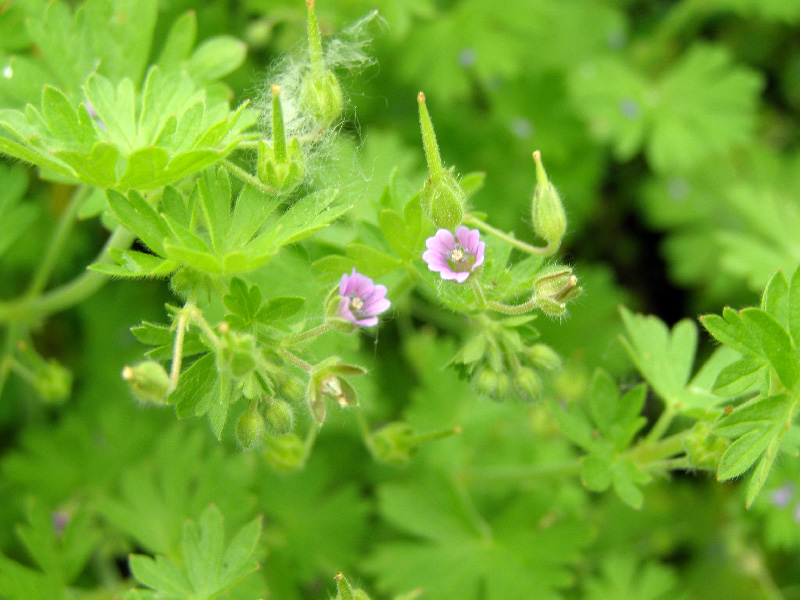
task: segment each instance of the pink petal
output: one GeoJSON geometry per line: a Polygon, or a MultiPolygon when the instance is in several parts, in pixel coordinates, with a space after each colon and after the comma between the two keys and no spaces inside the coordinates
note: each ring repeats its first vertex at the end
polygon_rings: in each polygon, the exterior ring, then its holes
{"type": "Polygon", "coordinates": [[[468,278],[471,273],[472,272],[459,272],[454,274],[455,276],[454,278],[456,282],[461,283],[463,283],[468,278]]]}
{"type": "Polygon", "coordinates": [[[337,315],[342,318],[352,322],[356,324],[356,318],[351,311],[349,307],[350,302],[349,298],[341,298],[339,305],[337,309],[337,315]]]}
{"type": "Polygon", "coordinates": [[[472,268],[473,270],[483,264],[485,255],[485,242],[480,242],[477,247],[477,250],[475,254],[475,262],[472,268]]]}
{"type": "Polygon", "coordinates": [[[353,321],[358,325],[362,326],[369,327],[377,325],[379,321],[377,317],[369,317],[369,318],[353,321]]]}

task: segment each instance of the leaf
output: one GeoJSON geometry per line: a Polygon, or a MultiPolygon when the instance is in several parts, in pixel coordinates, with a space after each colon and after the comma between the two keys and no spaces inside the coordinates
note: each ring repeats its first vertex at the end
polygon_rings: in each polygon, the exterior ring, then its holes
{"type": "Polygon", "coordinates": [[[136,235],[152,250],[161,256],[165,256],[164,240],[168,237],[169,233],[167,226],[155,210],[138,192],[130,191],[127,197],[113,190],[107,190],[107,197],[109,206],[122,225],[136,235]]]}
{"type": "Polygon", "coordinates": [[[687,385],[691,374],[697,345],[697,326],[687,318],[677,323],[671,333],[663,322],[652,316],[635,315],[623,307],[620,311],[628,338],[623,338],[622,343],[638,369],[666,405],[677,411],[695,409],[706,410],[721,402],[711,394],[687,385]]]}
{"type": "Polygon", "coordinates": [[[172,25],[156,62],[161,68],[167,70],[176,69],[180,63],[189,57],[195,44],[197,33],[197,19],[195,11],[189,10],[181,15],[172,25]]]}
{"type": "Polygon", "coordinates": [[[789,389],[794,389],[798,382],[797,361],[790,336],[782,326],[767,313],[762,310],[754,308],[748,308],[741,311],[742,320],[748,327],[751,336],[757,340],[761,349],[760,354],[768,360],[783,384],[789,389]]]}
{"type": "Polygon", "coordinates": [[[602,575],[589,578],[585,584],[584,600],[606,600],[612,598],[616,600],[674,600],[678,597],[675,590],[678,580],[673,569],[652,560],[642,561],[632,556],[612,555],[603,559],[601,566],[602,575]]]}
{"type": "Polygon", "coordinates": [[[712,390],[715,394],[728,398],[737,396],[742,394],[754,387],[761,377],[766,363],[762,360],[751,358],[743,358],[728,365],[720,371],[713,385],[712,390]]]}
{"type": "Polygon", "coordinates": [[[361,273],[366,274],[372,277],[379,277],[388,273],[396,269],[402,265],[401,261],[385,253],[364,244],[358,243],[352,243],[347,246],[346,253],[354,259],[356,269],[361,273]]]}
{"type": "Polygon", "coordinates": [[[190,74],[199,81],[212,81],[220,78],[232,72],[242,64],[245,58],[247,46],[241,41],[229,36],[219,36],[205,41],[195,50],[188,62],[187,68],[190,74]]]}
{"type": "Polygon", "coordinates": [[[182,598],[197,600],[210,600],[230,590],[237,582],[256,570],[259,566],[253,558],[261,527],[260,519],[256,519],[243,527],[235,536],[226,549],[222,514],[216,506],[210,505],[201,515],[197,523],[187,521],[183,530],[181,550],[182,566],[174,563],[165,557],[159,556],[154,560],[148,556],[134,555],[130,556],[130,567],[135,578],[142,584],[164,594],[172,594],[182,598]]]}
{"type": "Polygon", "coordinates": [[[191,416],[200,416],[209,411],[210,397],[214,392],[212,385],[217,375],[215,358],[213,354],[209,353],[199,359],[181,374],[177,388],[168,399],[168,404],[174,404],[178,418],[183,418],[191,416]]]}
{"type": "Polygon", "coordinates": [[[129,250],[110,249],[109,254],[118,264],[95,263],[87,267],[91,270],[114,277],[140,278],[145,277],[167,277],[180,266],[175,262],[141,252],[129,250]]]}

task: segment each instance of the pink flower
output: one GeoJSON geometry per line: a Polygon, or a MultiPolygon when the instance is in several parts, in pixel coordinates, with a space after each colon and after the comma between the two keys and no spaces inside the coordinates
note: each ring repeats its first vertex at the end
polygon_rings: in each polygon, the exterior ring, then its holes
{"type": "Polygon", "coordinates": [[[342,275],[339,290],[340,300],[337,311],[338,316],[360,326],[375,326],[378,322],[377,316],[390,308],[391,302],[385,298],[387,288],[383,285],[375,285],[372,279],[359,273],[353,268],[352,273],[342,275]]]}
{"type": "Polygon", "coordinates": [[[480,241],[480,233],[477,229],[471,230],[464,226],[460,226],[456,231],[455,236],[448,229],[439,229],[434,236],[430,237],[426,240],[427,250],[421,255],[431,271],[439,272],[443,280],[453,280],[461,284],[469,277],[471,272],[484,263],[485,243],[480,241]]]}

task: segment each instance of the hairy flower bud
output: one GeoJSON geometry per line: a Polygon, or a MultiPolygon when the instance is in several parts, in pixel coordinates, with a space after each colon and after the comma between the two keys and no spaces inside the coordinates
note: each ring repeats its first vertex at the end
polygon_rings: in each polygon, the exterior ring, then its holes
{"type": "Polygon", "coordinates": [[[284,436],[274,436],[268,433],[263,438],[265,447],[264,458],[271,468],[280,473],[284,473],[296,471],[304,466],[306,457],[306,449],[303,441],[296,433],[292,432],[284,436]]]}
{"type": "Polygon", "coordinates": [[[535,233],[546,241],[550,249],[555,252],[560,245],[566,230],[566,216],[561,199],[553,184],[549,180],[542,164],[540,152],[538,150],[532,154],[536,165],[537,183],[532,202],[532,222],[535,233]]]}
{"type": "Polygon", "coordinates": [[[242,449],[247,450],[256,445],[264,435],[266,430],[266,425],[263,417],[258,410],[257,403],[254,402],[240,417],[236,425],[236,439],[242,449]]]}
{"type": "Polygon", "coordinates": [[[73,379],[72,374],[68,369],[55,360],[51,359],[42,365],[41,368],[37,369],[33,383],[34,388],[43,400],[56,404],[60,404],[69,398],[71,392],[73,379]]]}
{"type": "Polygon", "coordinates": [[[483,368],[478,371],[474,381],[480,393],[491,396],[495,393],[498,381],[498,375],[490,368],[483,368]]]}
{"type": "Polygon", "coordinates": [[[127,366],[123,368],[122,377],[127,383],[134,396],[142,402],[158,404],[163,404],[174,389],[174,385],[166,371],[158,362],[150,360],[131,367],[127,366]]]}
{"type": "Polygon", "coordinates": [[[707,423],[699,422],[695,424],[690,433],[684,440],[684,446],[689,463],[693,467],[703,469],[715,470],[719,465],[720,460],[730,444],[728,440],[716,436],[711,433],[711,428],[707,423]]]}
{"type": "Polygon", "coordinates": [[[441,439],[460,432],[461,428],[455,428],[423,433],[419,433],[409,424],[402,422],[397,422],[388,424],[370,436],[370,444],[374,457],[378,460],[389,464],[398,465],[406,464],[417,452],[420,447],[427,443],[441,439]]]}
{"type": "Polygon", "coordinates": [[[523,367],[516,372],[514,378],[514,384],[517,390],[524,399],[529,400],[534,400],[540,396],[542,389],[542,382],[538,375],[530,368],[523,367]]]}
{"type": "Polygon", "coordinates": [[[258,350],[255,338],[250,334],[244,334],[229,330],[224,332],[220,337],[220,342],[216,352],[218,371],[230,373],[233,377],[240,378],[247,376],[258,365],[258,350]]]}
{"type": "Polygon", "coordinates": [[[542,274],[537,277],[534,282],[533,289],[536,296],[549,298],[563,303],[577,295],[582,290],[577,286],[578,282],[570,267],[555,266],[548,269],[542,274]]]}
{"type": "Polygon", "coordinates": [[[266,410],[266,422],[269,429],[275,436],[282,436],[287,434],[292,431],[294,420],[293,410],[290,404],[284,400],[278,399],[271,399],[268,403],[266,410]]]}
{"type": "Polygon", "coordinates": [[[436,227],[453,231],[463,220],[466,202],[466,195],[451,171],[445,168],[441,158],[432,123],[425,101],[425,96],[421,91],[418,95],[420,121],[423,144],[428,167],[429,175],[420,194],[420,202],[423,210],[436,227]]]}
{"type": "Polygon", "coordinates": [[[526,354],[532,365],[536,366],[548,371],[555,371],[561,368],[562,363],[561,358],[555,350],[544,344],[535,344],[526,350],[526,354]]]}

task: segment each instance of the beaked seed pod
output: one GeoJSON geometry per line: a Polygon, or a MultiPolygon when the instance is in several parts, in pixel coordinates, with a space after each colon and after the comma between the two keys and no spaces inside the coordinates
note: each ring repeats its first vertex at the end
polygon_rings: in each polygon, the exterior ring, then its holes
{"type": "Polygon", "coordinates": [[[341,113],[343,106],[343,95],[338,79],[335,74],[324,66],[320,33],[315,13],[315,5],[314,0],[306,0],[308,11],[308,29],[310,68],[301,88],[300,99],[301,106],[316,120],[320,127],[326,128],[333,124],[341,113]]]}
{"type": "Polygon", "coordinates": [[[174,389],[174,385],[166,371],[158,362],[150,360],[131,367],[127,366],[123,368],[122,377],[127,383],[134,396],[142,402],[158,404],[163,404],[174,389]]]}

